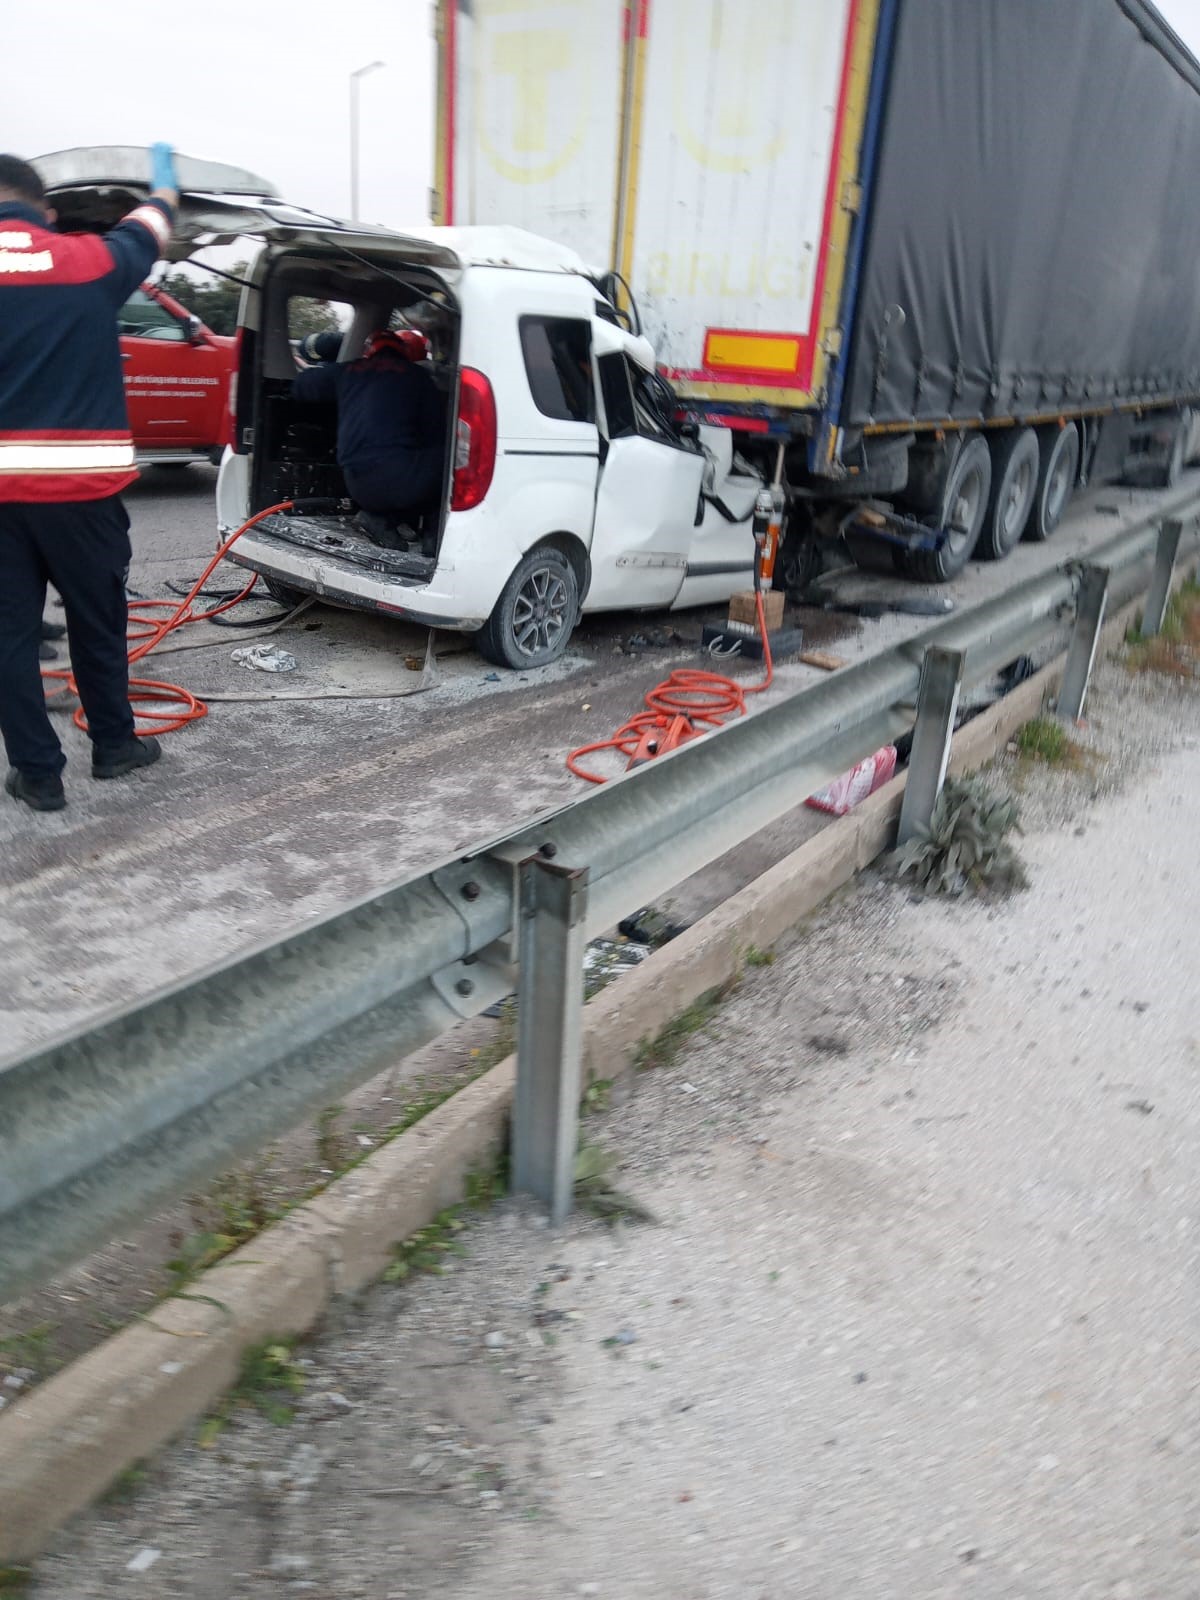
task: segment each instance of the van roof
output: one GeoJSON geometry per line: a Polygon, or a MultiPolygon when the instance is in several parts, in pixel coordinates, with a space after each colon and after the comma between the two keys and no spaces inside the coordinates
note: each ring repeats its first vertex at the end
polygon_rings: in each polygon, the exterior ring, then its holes
{"type": "Polygon", "coordinates": [[[462,266],[495,266],[546,272],[563,272],[591,276],[591,270],[574,250],[517,227],[502,225],[435,226],[404,228],[404,236],[428,241],[453,253],[462,266]]]}

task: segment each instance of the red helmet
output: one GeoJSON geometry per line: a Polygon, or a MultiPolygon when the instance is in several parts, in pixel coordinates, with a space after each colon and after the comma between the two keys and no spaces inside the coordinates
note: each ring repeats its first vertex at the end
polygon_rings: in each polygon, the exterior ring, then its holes
{"type": "Polygon", "coordinates": [[[403,329],[396,331],[383,330],[371,334],[364,343],[361,359],[368,360],[387,351],[407,361],[420,362],[428,357],[430,346],[425,335],[413,329],[403,329]]]}

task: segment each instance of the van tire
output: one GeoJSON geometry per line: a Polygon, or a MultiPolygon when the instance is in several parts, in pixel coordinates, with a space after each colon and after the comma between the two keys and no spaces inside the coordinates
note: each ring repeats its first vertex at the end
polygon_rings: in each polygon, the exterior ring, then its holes
{"type": "Polygon", "coordinates": [[[984,559],[998,560],[1005,558],[1020,541],[1028,525],[1035,501],[1040,467],[1040,453],[1036,432],[1030,427],[1013,427],[995,439],[992,449],[992,487],[976,553],[984,559]]]}
{"type": "Polygon", "coordinates": [[[1050,426],[1039,430],[1040,464],[1033,510],[1026,532],[1026,538],[1038,542],[1046,540],[1057,528],[1074,492],[1079,465],[1080,447],[1078,427],[1072,422],[1061,428],[1050,426]]]}
{"type": "Polygon", "coordinates": [[[476,649],[491,663],[514,671],[549,665],[563,655],[579,616],[579,589],[575,570],[565,555],[551,546],[541,546],[527,553],[514,569],[485,625],[475,634],[476,649]]]}
{"type": "Polygon", "coordinates": [[[271,597],[282,607],[287,610],[295,609],[309,596],[303,591],[291,587],[271,578],[262,575],[262,581],[271,597]]]}
{"type": "Polygon", "coordinates": [[[983,528],[991,487],[991,456],[985,439],[976,433],[965,440],[955,459],[945,483],[934,525],[944,527],[957,516],[966,516],[961,532],[951,533],[939,550],[916,550],[904,554],[904,571],[920,582],[937,583],[949,581],[960,574],[973,554],[983,528]]]}

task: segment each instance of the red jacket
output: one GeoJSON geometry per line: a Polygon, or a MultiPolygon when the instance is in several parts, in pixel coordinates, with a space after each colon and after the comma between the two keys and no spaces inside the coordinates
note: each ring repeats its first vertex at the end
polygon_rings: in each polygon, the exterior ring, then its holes
{"type": "Polygon", "coordinates": [[[0,502],[86,501],[115,495],[136,478],[133,444],[126,413],[116,313],[158,258],[170,235],[172,216],[166,202],[148,199],[104,236],[57,234],[36,207],[17,202],[0,202],[0,502]]]}

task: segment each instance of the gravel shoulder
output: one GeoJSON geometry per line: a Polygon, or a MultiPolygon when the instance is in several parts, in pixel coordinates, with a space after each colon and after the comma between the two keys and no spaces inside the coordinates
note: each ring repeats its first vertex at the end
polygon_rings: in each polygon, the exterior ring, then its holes
{"type": "Polygon", "coordinates": [[[1199,1462],[1200,1047],[1194,921],[1200,893],[1200,689],[1103,666],[1089,707],[1088,759],[1070,771],[1000,763],[1023,797],[1030,889],[998,904],[922,902],[869,873],[755,969],[673,1062],[641,1075],[624,1102],[586,1120],[587,1135],[621,1156],[619,1180],[658,1220],[609,1228],[582,1216],[554,1235],[512,1201],[471,1222],[445,1275],[374,1288],[296,1352],[306,1384],[290,1427],[243,1409],[206,1450],[189,1438],[150,1463],[127,1499],[82,1517],[41,1562],[28,1592],[37,1600],[89,1600],[96,1594],[251,1600],[292,1592],[339,1600],[608,1596],[616,1600],[958,1596],[1193,1600],[1200,1591],[1199,1462]]]}

